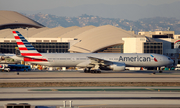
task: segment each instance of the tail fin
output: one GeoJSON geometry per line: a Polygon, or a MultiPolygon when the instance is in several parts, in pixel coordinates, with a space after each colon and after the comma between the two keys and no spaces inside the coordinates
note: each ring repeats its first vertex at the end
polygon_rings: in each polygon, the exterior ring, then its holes
{"type": "Polygon", "coordinates": [[[33,61],[48,61],[45,59],[43,59],[43,57],[30,43],[17,31],[12,31],[14,35],[14,37],[16,40],[16,42],[18,46],[19,50],[21,54],[24,58],[24,61],[30,61],[28,62],[33,61]]]}

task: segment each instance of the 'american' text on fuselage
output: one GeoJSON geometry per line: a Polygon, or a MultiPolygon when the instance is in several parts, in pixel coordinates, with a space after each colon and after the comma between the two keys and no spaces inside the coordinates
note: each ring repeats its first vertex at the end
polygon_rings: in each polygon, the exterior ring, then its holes
{"type": "Polygon", "coordinates": [[[140,56],[134,57],[124,57],[120,56],[119,59],[119,61],[123,61],[136,62],[150,62],[151,60],[151,58],[149,57],[138,57],[140,56]]]}

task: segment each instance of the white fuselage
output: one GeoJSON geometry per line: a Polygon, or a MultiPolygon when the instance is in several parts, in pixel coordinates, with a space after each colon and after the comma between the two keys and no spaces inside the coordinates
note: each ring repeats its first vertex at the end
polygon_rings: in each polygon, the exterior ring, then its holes
{"type": "Polygon", "coordinates": [[[92,57],[101,59],[112,62],[125,63],[126,67],[158,67],[163,66],[170,65],[174,62],[168,57],[163,55],[155,54],[134,54],[126,53],[128,54],[122,53],[41,53],[44,59],[45,58],[49,61],[43,62],[30,62],[32,63],[49,66],[54,67],[88,67],[93,62],[87,57],[92,57]]]}

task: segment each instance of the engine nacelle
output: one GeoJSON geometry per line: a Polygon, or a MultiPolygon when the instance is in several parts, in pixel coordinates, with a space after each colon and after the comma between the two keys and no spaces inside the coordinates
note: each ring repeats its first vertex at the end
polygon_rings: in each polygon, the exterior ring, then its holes
{"type": "Polygon", "coordinates": [[[0,56],[0,60],[5,60],[5,57],[4,56],[0,56]]]}
{"type": "Polygon", "coordinates": [[[125,69],[125,63],[115,63],[117,62],[114,63],[108,67],[110,68],[110,69],[114,71],[124,71],[125,69]]]}
{"type": "Polygon", "coordinates": [[[102,70],[110,70],[117,71],[121,71],[125,70],[125,63],[122,63],[114,62],[108,65],[104,65],[106,66],[101,65],[99,68],[102,70]]]}

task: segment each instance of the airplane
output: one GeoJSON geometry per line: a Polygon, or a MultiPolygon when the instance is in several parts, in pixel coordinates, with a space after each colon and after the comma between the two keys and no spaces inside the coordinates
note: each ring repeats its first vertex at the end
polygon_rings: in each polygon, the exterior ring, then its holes
{"type": "Polygon", "coordinates": [[[13,57],[15,59],[18,57],[14,54],[0,54],[0,64],[7,64],[14,63],[12,64],[16,63],[20,63],[20,61],[16,61],[9,59],[10,60],[5,60],[8,58],[12,58],[13,57]]]}
{"type": "MultiPolygon", "coordinates": [[[[162,55],[158,54],[154,54],[146,53],[148,54],[142,53],[39,53],[23,36],[17,31],[12,31],[17,44],[21,55],[19,57],[18,55],[18,60],[24,61],[33,64],[37,64],[52,67],[81,67],[85,68],[84,71],[85,73],[89,72],[96,73],[100,73],[102,69],[103,70],[106,70],[121,71],[125,70],[125,67],[158,67],[171,65],[174,61],[169,57],[162,55]]],[[[16,59],[17,61],[17,56],[16,59]]]]}

